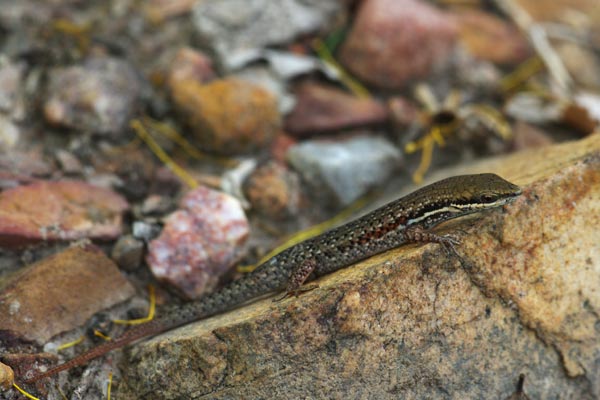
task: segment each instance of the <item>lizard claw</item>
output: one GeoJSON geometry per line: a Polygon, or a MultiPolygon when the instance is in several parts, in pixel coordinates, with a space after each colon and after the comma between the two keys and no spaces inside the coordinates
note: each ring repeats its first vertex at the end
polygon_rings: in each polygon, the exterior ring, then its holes
{"type": "Polygon", "coordinates": [[[281,296],[277,297],[272,301],[276,302],[280,302],[287,298],[294,297],[298,298],[297,297],[301,294],[305,292],[311,291],[320,287],[316,284],[313,284],[309,285],[305,285],[297,289],[293,290],[288,290],[284,292],[281,296]]]}
{"type": "Polygon", "coordinates": [[[442,245],[443,245],[447,252],[451,252],[458,257],[460,257],[455,247],[461,243],[460,239],[457,236],[449,234],[444,234],[446,235],[439,236],[439,240],[438,242],[442,245]]]}

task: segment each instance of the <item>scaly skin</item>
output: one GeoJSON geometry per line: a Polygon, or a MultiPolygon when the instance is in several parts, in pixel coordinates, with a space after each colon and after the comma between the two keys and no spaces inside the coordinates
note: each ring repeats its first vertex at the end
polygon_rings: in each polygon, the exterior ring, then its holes
{"type": "Polygon", "coordinates": [[[295,294],[302,290],[301,286],[309,276],[322,276],[353,264],[374,255],[410,242],[437,242],[453,248],[459,242],[450,235],[439,236],[426,230],[444,221],[472,213],[499,207],[511,201],[522,192],[519,187],[493,174],[458,176],[442,180],[422,188],[344,225],[291,247],[268,260],[252,272],[233,282],[216,292],[167,312],[163,316],[148,323],[131,329],[118,338],[93,348],[65,363],[25,381],[31,383],[81,364],[142,338],[153,336],[191,322],[215,315],[272,292],[284,291],[288,294],[295,294]]]}

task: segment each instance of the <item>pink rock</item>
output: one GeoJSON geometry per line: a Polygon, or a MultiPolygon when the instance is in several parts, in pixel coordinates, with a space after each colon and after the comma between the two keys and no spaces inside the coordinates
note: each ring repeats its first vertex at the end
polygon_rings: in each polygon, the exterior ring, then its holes
{"type": "Polygon", "coordinates": [[[320,132],[337,130],[345,128],[356,127],[375,124],[381,124],[387,120],[387,111],[385,106],[376,100],[369,98],[358,98],[340,90],[327,86],[308,82],[301,85],[297,91],[297,102],[291,113],[287,116],[285,127],[290,132],[302,135],[308,135],[320,132]]]}
{"type": "Polygon", "coordinates": [[[169,215],[161,235],[150,243],[147,261],[156,277],[171,284],[189,298],[196,298],[215,287],[221,277],[238,259],[242,252],[242,247],[250,231],[247,220],[239,202],[231,196],[201,186],[187,194],[181,201],[181,209],[169,215]]]}
{"type": "Polygon", "coordinates": [[[437,65],[445,62],[456,40],[457,32],[453,18],[422,1],[414,0],[370,0],[362,2],[351,31],[341,48],[340,59],[349,70],[365,81],[380,87],[391,88],[399,88],[412,79],[425,77],[437,65]]]}
{"type": "Polygon", "coordinates": [[[17,247],[45,240],[73,240],[82,238],[105,239],[113,239],[121,234],[122,213],[130,207],[126,200],[118,194],[110,190],[94,186],[78,181],[61,181],[55,182],[40,181],[27,185],[9,189],[0,193],[0,246],[17,247]]]}

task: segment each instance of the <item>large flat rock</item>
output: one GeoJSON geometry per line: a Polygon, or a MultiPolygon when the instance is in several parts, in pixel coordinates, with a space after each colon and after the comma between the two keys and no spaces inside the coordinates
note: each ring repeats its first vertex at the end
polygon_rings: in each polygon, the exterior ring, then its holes
{"type": "Polygon", "coordinates": [[[0,283],[0,345],[13,339],[44,343],[57,334],[71,330],[84,324],[86,320],[96,313],[126,300],[135,294],[134,288],[120,272],[117,266],[98,247],[91,245],[76,245],[39,261],[21,270],[0,283]]]}
{"type": "Polygon", "coordinates": [[[128,351],[118,391],[118,399],[225,399],[372,398],[383,399],[416,398],[504,399],[514,394],[519,374],[525,374],[525,393],[531,398],[567,398],[588,399],[600,397],[600,288],[600,135],[486,162],[453,173],[494,172],[522,186],[525,192],[509,207],[439,227],[441,231],[458,232],[462,238],[457,257],[436,245],[405,246],[374,257],[318,280],[319,289],[276,303],[269,298],[204,321],[197,322],[136,345],[128,351]]]}

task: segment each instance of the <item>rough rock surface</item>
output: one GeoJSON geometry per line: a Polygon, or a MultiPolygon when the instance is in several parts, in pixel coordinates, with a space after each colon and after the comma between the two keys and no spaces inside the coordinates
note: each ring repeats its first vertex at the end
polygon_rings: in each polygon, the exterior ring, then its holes
{"type": "Polygon", "coordinates": [[[134,288],[121,274],[116,265],[95,246],[74,246],[55,255],[46,258],[24,269],[0,285],[0,329],[0,342],[8,337],[44,343],[56,334],[73,329],[81,325],[92,315],[127,299],[134,294],[134,288]]]}
{"type": "Polygon", "coordinates": [[[460,235],[459,258],[447,253],[437,245],[407,246],[384,253],[318,280],[319,288],[292,299],[274,303],[270,298],[213,318],[189,325],[140,344],[130,351],[118,395],[128,399],[227,398],[418,398],[505,399],[514,393],[519,374],[526,374],[526,394],[531,398],[569,398],[588,399],[600,397],[599,352],[600,275],[600,246],[597,231],[600,221],[600,135],[595,135],[584,141],[562,144],[483,163],[457,173],[494,171],[524,187],[524,193],[510,207],[454,223],[460,235]]]}

